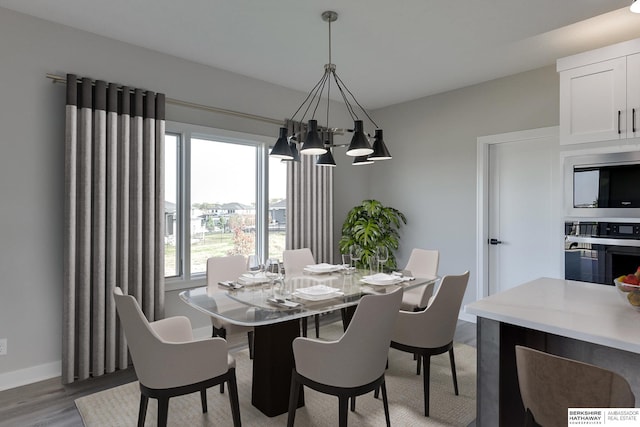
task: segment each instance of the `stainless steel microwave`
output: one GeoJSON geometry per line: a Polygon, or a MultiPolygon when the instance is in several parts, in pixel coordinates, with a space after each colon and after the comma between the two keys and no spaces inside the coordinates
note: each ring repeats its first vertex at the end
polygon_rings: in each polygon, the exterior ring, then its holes
{"type": "Polygon", "coordinates": [[[635,151],[566,157],[564,167],[564,181],[565,187],[564,198],[565,212],[568,217],[607,218],[640,218],[640,151],[635,151]]]}

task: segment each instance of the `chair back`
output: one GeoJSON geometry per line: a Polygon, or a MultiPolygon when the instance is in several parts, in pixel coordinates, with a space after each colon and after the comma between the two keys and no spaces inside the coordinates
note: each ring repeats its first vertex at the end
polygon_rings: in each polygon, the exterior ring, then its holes
{"type": "Polygon", "coordinates": [[[371,383],[380,377],[385,370],[394,322],[399,310],[402,297],[401,288],[387,294],[371,295],[364,296],[359,303],[352,319],[345,333],[337,341],[322,343],[322,348],[309,348],[305,351],[304,341],[311,340],[306,338],[295,338],[294,343],[294,351],[296,362],[296,370],[302,375],[320,383],[338,387],[356,387],[371,383]]]}
{"type": "MultiPolygon", "coordinates": [[[[414,248],[404,269],[411,272],[414,277],[436,277],[438,272],[439,258],[439,251],[416,248],[414,248]]],[[[433,294],[434,284],[420,287],[421,292],[417,307],[428,307],[429,299],[433,294]]]]}
{"type": "Polygon", "coordinates": [[[121,326],[123,328],[136,373],[141,383],[146,384],[154,383],[155,379],[152,377],[162,371],[159,366],[154,366],[154,360],[161,359],[155,357],[161,350],[162,339],[151,327],[135,298],[130,295],[124,295],[119,287],[115,287],[113,294],[121,326]]]}
{"type": "Polygon", "coordinates": [[[411,328],[404,324],[396,324],[393,335],[393,341],[416,347],[429,348],[439,348],[452,342],[455,332],[460,309],[469,278],[469,270],[461,275],[447,275],[443,277],[430,305],[425,310],[411,313],[403,312],[403,317],[410,318],[411,328]]]}
{"type": "Polygon", "coordinates": [[[628,382],[621,376],[611,371],[592,365],[521,346],[515,346],[519,387],[525,409],[529,409],[537,424],[550,427],[567,425],[567,409],[571,407],[595,408],[610,407],[635,407],[635,398],[628,382]]]}
{"type": "MultiPolygon", "coordinates": [[[[236,255],[232,256],[227,256],[211,257],[207,259],[206,274],[208,289],[218,289],[218,282],[225,281],[236,281],[241,275],[247,271],[246,258],[242,255],[236,255]]],[[[235,332],[249,330],[251,327],[239,327],[214,316],[211,316],[211,322],[214,328],[221,329],[221,328],[233,330],[228,332],[235,332]]],[[[255,308],[246,308],[247,319],[253,319],[255,316],[255,308]]],[[[239,309],[245,308],[243,304],[238,303],[239,309]]],[[[212,297],[216,302],[216,297],[212,297]]]]}
{"type": "Polygon", "coordinates": [[[431,250],[415,248],[412,251],[407,263],[405,269],[411,272],[414,277],[433,277],[437,276],[439,260],[439,250],[431,250]]]}
{"type": "Polygon", "coordinates": [[[218,282],[222,281],[237,280],[243,273],[247,271],[246,258],[242,255],[211,257],[207,259],[206,274],[208,286],[217,286],[218,282]]]}
{"type": "Polygon", "coordinates": [[[303,269],[308,265],[312,265],[316,263],[313,254],[309,248],[304,248],[300,249],[283,250],[283,264],[286,276],[291,277],[300,275],[303,273],[303,269]]]}

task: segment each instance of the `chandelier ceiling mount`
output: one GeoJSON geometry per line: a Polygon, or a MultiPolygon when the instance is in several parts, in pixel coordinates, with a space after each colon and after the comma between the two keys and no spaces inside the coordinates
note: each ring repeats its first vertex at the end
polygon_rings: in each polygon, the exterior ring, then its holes
{"type": "Polygon", "coordinates": [[[287,161],[299,161],[298,153],[302,155],[320,155],[316,165],[321,166],[336,166],[332,154],[332,148],[340,146],[333,143],[333,135],[344,134],[344,129],[334,128],[329,128],[330,93],[333,85],[339,92],[354,125],[353,129],[347,129],[354,134],[347,148],[346,154],[355,158],[353,164],[370,164],[380,160],[392,159],[385,144],[382,131],[336,73],[336,65],[332,63],[331,50],[331,23],[338,19],[338,13],[334,11],[326,11],[321,14],[323,21],[328,22],[329,32],[328,54],[329,61],[324,66],[324,74],[291,117],[292,122],[299,112],[303,111],[300,122],[303,122],[308,112],[312,111],[308,122],[306,135],[296,134],[288,137],[288,127],[281,127],[279,137],[269,155],[287,161]],[[323,98],[326,99],[326,124],[323,132],[329,133],[330,137],[326,142],[321,139],[315,115],[323,98]],[[370,135],[365,133],[363,120],[358,117],[358,112],[362,112],[375,128],[373,147],[369,142],[370,135]],[[300,149],[296,146],[301,143],[300,149]]]}

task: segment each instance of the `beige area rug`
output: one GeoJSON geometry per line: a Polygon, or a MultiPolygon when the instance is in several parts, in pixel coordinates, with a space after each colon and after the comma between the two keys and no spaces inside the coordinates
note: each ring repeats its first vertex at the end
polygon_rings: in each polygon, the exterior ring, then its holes
{"type": "MultiPolygon", "coordinates": [[[[386,378],[392,426],[467,426],[476,418],[476,349],[463,344],[454,344],[460,396],[454,396],[448,353],[431,357],[431,392],[430,417],[425,418],[423,412],[422,377],[415,374],[416,364],[411,355],[391,349],[389,355],[389,368],[386,373],[386,378]]],[[[75,401],[86,427],[136,426],[139,401],[139,387],[137,382],[127,384],[80,398],[75,401]]],[[[208,389],[208,414],[202,414],[198,393],[170,399],[168,426],[232,426],[230,406],[227,393],[220,395],[218,387],[208,389]]],[[[287,413],[270,419],[251,405],[251,384],[252,368],[247,349],[234,353],[237,364],[236,371],[242,424],[246,427],[286,426],[287,413]]],[[[336,397],[318,393],[305,387],[305,406],[297,410],[295,426],[333,426],[338,424],[338,401],[336,397]]],[[[385,426],[382,400],[373,398],[373,392],[357,398],[356,412],[348,412],[348,426],[385,426]]],[[[150,399],[145,426],[155,426],[157,406],[155,399],[150,399]]],[[[337,323],[321,329],[321,337],[330,338],[341,332],[341,325],[337,323]]]]}

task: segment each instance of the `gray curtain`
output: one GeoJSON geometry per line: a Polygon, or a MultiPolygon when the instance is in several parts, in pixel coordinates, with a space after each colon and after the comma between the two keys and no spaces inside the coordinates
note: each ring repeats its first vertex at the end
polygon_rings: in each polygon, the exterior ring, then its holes
{"type": "MultiPolygon", "coordinates": [[[[300,155],[301,162],[288,162],[287,173],[287,232],[286,249],[310,248],[317,262],[323,262],[332,263],[334,249],[333,226],[333,168],[315,166],[316,156],[300,155]]],[[[285,125],[289,128],[289,135],[298,134],[304,138],[306,130],[306,125],[288,120],[285,125]]],[[[332,135],[321,128],[321,137],[323,141],[332,140],[332,135]]]]}
{"type": "Polygon", "coordinates": [[[66,129],[65,140],[65,222],[62,380],[64,384],[105,374],[128,367],[127,348],[123,332],[119,329],[112,292],[116,285],[135,297],[150,321],[164,317],[164,165],[165,95],[83,78],[80,82],[75,75],[67,75],[66,129]]]}

